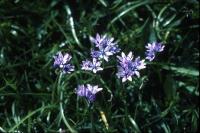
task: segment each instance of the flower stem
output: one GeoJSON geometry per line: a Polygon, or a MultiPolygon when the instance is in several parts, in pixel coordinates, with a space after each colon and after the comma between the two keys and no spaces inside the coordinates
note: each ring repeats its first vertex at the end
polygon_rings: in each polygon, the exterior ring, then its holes
{"type": "Polygon", "coordinates": [[[58,81],[58,89],[57,90],[59,95],[59,91],[60,93],[60,111],[61,117],[64,123],[71,133],[76,133],[78,132],[74,130],[69,124],[64,114],[64,113],[63,109],[64,111],[63,106],[63,90],[61,84],[62,77],[62,73],[60,73],[58,81]]]}
{"type": "Polygon", "coordinates": [[[91,128],[90,132],[93,133],[94,133],[94,124],[93,111],[93,105],[90,105],[90,116],[91,124],[91,128]]]}

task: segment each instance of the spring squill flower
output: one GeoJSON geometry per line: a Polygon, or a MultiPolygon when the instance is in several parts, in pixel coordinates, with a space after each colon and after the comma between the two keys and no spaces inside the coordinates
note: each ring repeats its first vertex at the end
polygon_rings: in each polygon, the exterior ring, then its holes
{"type": "Polygon", "coordinates": [[[75,89],[78,96],[85,97],[86,97],[89,102],[93,102],[94,101],[96,97],[96,93],[98,93],[98,92],[103,90],[103,88],[99,88],[98,85],[93,86],[93,85],[88,84],[86,85],[77,85],[79,86],[75,89]]]}
{"type": "Polygon", "coordinates": [[[70,64],[70,61],[72,57],[67,53],[63,55],[61,52],[59,52],[52,58],[54,58],[54,62],[53,66],[56,68],[62,69],[60,70],[64,73],[72,73],[70,72],[74,71],[74,66],[70,64]]]}
{"type": "Polygon", "coordinates": [[[98,34],[97,33],[96,38],[90,37],[90,41],[95,44],[95,49],[94,48],[91,52],[91,56],[94,58],[101,59],[103,59],[108,62],[109,58],[109,56],[113,55],[119,52],[120,50],[116,42],[112,42],[114,41],[114,38],[110,38],[106,36],[108,35],[101,36],[98,34]],[[95,50],[96,48],[98,50],[95,50]]]}
{"type": "Polygon", "coordinates": [[[164,46],[160,43],[152,42],[154,43],[148,43],[146,47],[147,48],[146,55],[146,59],[150,61],[152,61],[154,59],[157,52],[162,52],[164,50],[164,46]]]}
{"type": "Polygon", "coordinates": [[[122,82],[128,81],[126,80],[132,81],[132,78],[135,74],[138,78],[140,75],[139,70],[146,68],[144,60],[140,60],[140,57],[137,57],[133,62],[133,56],[132,52],[128,52],[130,53],[126,56],[122,51],[121,57],[119,56],[116,57],[119,59],[118,71],[117,74],[116,74],[118,78],[122,78],[122,82]]]}

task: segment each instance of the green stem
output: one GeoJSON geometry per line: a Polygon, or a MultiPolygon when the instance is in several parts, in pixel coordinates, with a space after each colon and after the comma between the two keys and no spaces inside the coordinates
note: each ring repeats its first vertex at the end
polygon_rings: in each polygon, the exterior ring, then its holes
{"type": "Polygon", "coordinates": [[[62,72],[61,72],[58,79],[57,88],[57,94],[61,94],[59,92],[63,91],[62,90],[61,82],[62,78],[62,72]]]}
{"type": "Polygon", "coordinates": [[[122,84],[122,90],[121,94],[123,98],[124,98],[122,102],[123,102],[124,106],[125,119],[124,126],[126,128],[128,127],[126,126],[127,124],[126,125],[128,117],[127,111],[128,113],[127,108],[126,95],[126,89],[125,84],[122,84]]]}
{"type": "Polygon", "coordinates": [[[65,117],[63,109],[63,90],[61,84],[62,77],[62,73],[60,73],[58,81],[58,89],[57,87],[58,95],[60,91],[60,109],[61,117],[64,123],[71,133],[76,133],[78,132],[74,130],[69,124],[66,118],[65,117]]]}
{"type": "Polygon", "coordinates": [[[93,112],[93,104],[90,108],[90,114],[91,126],[91,131],[89,132],[94,133],[94,125],[93,112]]]}
{"type": "MultiPolygon", "coordinates": [[[[70,131],[72,133],[77,133],[73,128],[72,129],[65,117],[63,109],[62,101],[60,101],[60,111],[62,119],[65,124],[70,131]]],[[[61,92],[61,96],[59,97],[63,97],[62,94],[63,96],[62,90],[61,92]]]]}

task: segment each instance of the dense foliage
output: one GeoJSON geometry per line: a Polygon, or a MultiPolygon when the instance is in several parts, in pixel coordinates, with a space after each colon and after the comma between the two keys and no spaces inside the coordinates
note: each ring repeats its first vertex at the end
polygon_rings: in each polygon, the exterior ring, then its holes
{"type": "Polygon", "coordinates": [[[155,133],[168,133],[197,132],[199,121],[199,109],[198,105],[199,91],[199,51],[198,47],[199,39],[199,2],[195,0],[122,0],[8,0],[0,0],[0,132],[25,132],[29,133],[34,132],[38,133],[47,132],[108,132],[112,133],[125,132],[131,132],[140,133],[144,132],[155,133]],[[88,37],[97,35],[95,33],[106,34],[113,37],[117,40],[120,49],[126,53],[133,51],[134,55],[144,57],[146,43],[157,41],[162,42],[165,46],[164,51],[158,55],[154,61],[147,64],[147,68],[141,71],[140,78],[134,76],[133,80],[124,83],[116,77],[117,70],[116,66],[117,64],[115,56],[111,57],[109,61],[103,63],[105,69],[96,73],[81,70],[81,62],[86,59],[90,58],[90,53],[92,45],[88,37]],[[64,74],[60,75],[60,71],[53,68],[53,57],[58,51],[67,52],[72,56],[71,62],[75,67],[75,71],[70,74],[64,74]],[[86,99],[78,96],[75,91],[78,84],[94,84],[104,89],[96,95],[96,100],[92,103],[88,103],[86,99]]]}

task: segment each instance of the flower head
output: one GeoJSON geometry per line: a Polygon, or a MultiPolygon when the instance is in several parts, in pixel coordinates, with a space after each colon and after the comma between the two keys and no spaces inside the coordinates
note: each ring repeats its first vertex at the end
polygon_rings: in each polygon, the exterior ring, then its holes
{"type": "Polygon", "coordinates": [[[100,36],[98,33],[96,36],[96,38],[90,37],[91,42],[95,44],[96,49],[99,49],[97,50],[92,50],[91,52],[91,56],[94,58],[103,59],[107,61],[108,61],[109,57],[109,56],[114,55],[114,54],[119,52],[120,50],[116,42],[112,42],[114,41],[114,38],[110,38],[105,35],[104,36],[100,36]]]}
{"type": "Polygon", "coordinates": [[[72,73],[70,72],[74,71],[74,66],[69,63],[72,57],[67,53],[63,55],[61,52],[59,52],[52,58],[54,58],[54,62],[53,66],[56,68],[60,68],[61,69],[63,73],[72,73]]]}
{"type": "Polygon", "coordinates": [[[126,80],[132,81],[132,76],[136,75],[138,78],[140,75],[139,70],[146,68],[144,60],[140,60],[140,57],[137,57],[133,62],[133,56],[132,52],[128,52],[130,53],[126,56],[122,51],[121,58],[120,56],[116,57],[119,59],[119,62],[117,76],[118,78],[122,78],[122,82],[128,81],[126,80]]]}
{"type": "Polygon", "coordinates": [[[86,97],[88,101],[93,102],[95,100],[96,96],[95,97],[96,93],[97,93],[103,89],[104,88],[98,88],[98,85],[93,86],[89,84],[85,85],[77,85],[79,86],[75,89],[78,96],[85,97],[86,97]]]}
{"type": "Polygon", "coordinates": [[[104,70],[103,69],[101,66],[101,62],[99,61],[95,58],[93,58],[92,62],[88,60],[84,61],[82,61],[82,70],[86,70],[93,71],[93,73],[96,73],[98,71],[104,70]]]}
{"type": "Polygon", "coordinates": [[[151,61],[155,58],[155,54],[158,52],[162,52],[164,50],[164,46],[160,43],[152,42],[154,43],[148,43],[146,47],[147,48],[146,55],[146,59],[150,61],[151,61]]]}

